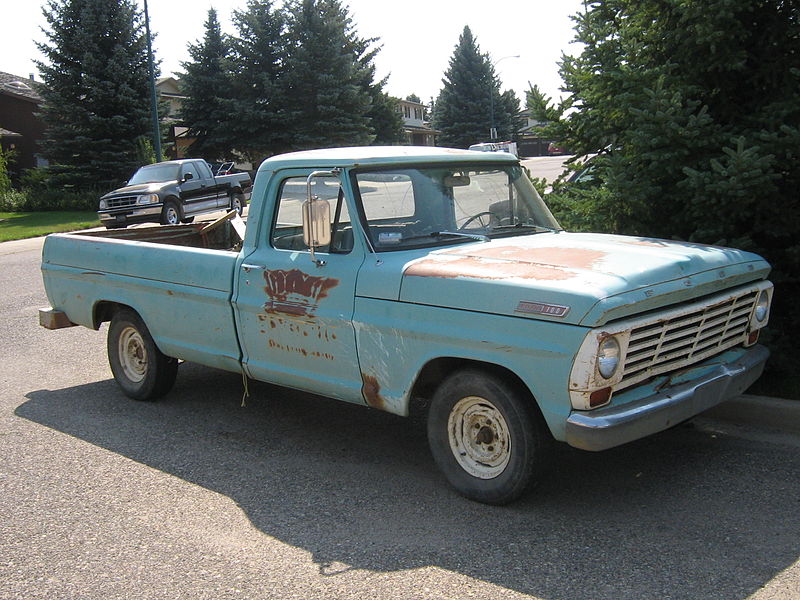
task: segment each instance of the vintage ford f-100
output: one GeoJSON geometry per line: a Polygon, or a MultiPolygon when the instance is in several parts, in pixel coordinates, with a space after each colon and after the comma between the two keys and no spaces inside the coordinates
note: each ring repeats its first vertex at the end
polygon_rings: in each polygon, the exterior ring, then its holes
{"type": "Polygon", "coordinates": [[[173,384],[180,359],[406,416],[419,405],[426,411],[431,454],[451,484],[466,497],[489,503],[511,502],[542,477],[554,439],[588,451],[610,448],[671,427],[746,389],[760,375],[769,352],[756,341],[768,319],[772,290],[768,264],[757,255],[733,249],[651,239],[562,231],[513,155],[430,148],[370,147],[310,151],[273,157],[262,164],[257,174],[246,231],[238,218],[208,224],[50,235],[44,244],[42,270],[51,308],[40,311],[41,324],[52,329],[77,324],[96,329],[108,320],[108,354],[114,377],[127,396],[146,401],[166,394],[173,384]]]}

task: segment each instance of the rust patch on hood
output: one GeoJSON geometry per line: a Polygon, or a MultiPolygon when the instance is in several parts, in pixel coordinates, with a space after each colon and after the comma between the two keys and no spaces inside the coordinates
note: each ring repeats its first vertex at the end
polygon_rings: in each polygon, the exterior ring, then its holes
{"type": "MultiPolygon", "coordinates": [[[[590,270],[601,260],[607,256],[606,252],[584,248],[552,247],[537,247],[533,248],[521,246],[490,246],[483,248],[471,248],[467,255],[469,256],[533,264],[550,267],[590,270]]],[[[459,254],[458,249],[453,249],[442,254],[459,254]]]]}
{"type": "Polygon", "coordinates": [[[405,270],[405,275],[421,277],[452,278],[462,277],[476,279],[493,279],[498,280],[516,278],[538,280],[565,280],[573,278],[577,275],[561,268],[552,266],[508,261],[488,260],[476,257],[461,257],[447,260],[429,258],[413,264],[405,270]]]}
{"type": "Polygon", "coordinates": [[[265,291],[270,300],[265,304],[265,308],[268,312],[283,313],[301,316],[310,316],[315,312],[320,300],[326,297],[329,290],[337,286],[339,282],[337,279],[309,275],[298,269],[290,270],[271,270],[263,272],[266,284],[265,291]]]}
{"type": "Polygon", "coordinates": [[[364,398],[369,406],[381,410],[385,410],[386,405],[385,400],[380,393],[380,385],[375,377],[362,372],[362,394],[364,398]]]}

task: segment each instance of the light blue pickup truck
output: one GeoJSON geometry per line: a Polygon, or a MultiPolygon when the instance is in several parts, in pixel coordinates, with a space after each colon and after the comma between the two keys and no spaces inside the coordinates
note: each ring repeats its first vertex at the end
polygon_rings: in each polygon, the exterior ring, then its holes
{"type": "Polygon", "coordinates": [[[78,324],[95,329],[108,320],[108,352],[112,373],[125,395],[145,401],[167,394],[174,382],[180,359],[402,415],[426,410],[429,442],[435,461],[451,484],[466,497],[495,505],[515,500],[541,478],[555,440],[586,450],[603,450],[669,428],[746,389],[760,375],[769,352],[756,342],[768,319],[773,287],[766,279],[770,266],[759,256],[734,249],[623,236],[569,233],[561,230],[515,157],[509,154],[412,147],[366,147],[312,151],[276,156],[264,162],[257,173],[246,230],[234,212],[214,223],[50,235],[44,245],[42,267],[50,308],[40,311],[41,325],[54,329],[78,324]]]}

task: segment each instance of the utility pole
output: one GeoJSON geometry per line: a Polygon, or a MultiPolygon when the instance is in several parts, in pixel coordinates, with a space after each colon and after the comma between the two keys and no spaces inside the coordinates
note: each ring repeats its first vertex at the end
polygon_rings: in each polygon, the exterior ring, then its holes
{"type": "Polygon", "coordinates": [[[160,133],[156,90],[155,86],[154,65],[150,30],[149,23],[148,5],[147,0],[144,0],[145,25],[147,41],[148,61],[150,84],[152,131],[153,146],[156,159],[156,162],[160,162],[162,158],[160,133]]]}
{"type": "MultiPolygon", "coordinates": [[[[491,117],[490,138],[490,142],[498,138],[495,124],[494,101],[494,80],[492,76],[490,84],[490,111],[491,117]]],[[[491,63],[492,69],[492,75],[494,74],[494,67],[500,62],[508,58],[520,58],[520,55],[509,55],[496,60],[491,63]]]]}

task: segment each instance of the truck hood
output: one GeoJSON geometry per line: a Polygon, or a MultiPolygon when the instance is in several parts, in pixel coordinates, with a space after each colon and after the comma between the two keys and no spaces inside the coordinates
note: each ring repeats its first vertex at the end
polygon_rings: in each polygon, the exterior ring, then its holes
{"type": "Polygon", "coordinates": [[[125,186],[112,191],[101,197],[103,199],[118,196],[125,196],[142,194],[157,193],[168,187],[176,185],[176,181],[169,181],[167,182],[157,182],[125,186]]]}
{"type": "Polygon", "coordinates": [[[696,244],[623,236],[558,232],[492,240],[487,243],[471,243],[436,251],[406,264],[402,276],[400,300],[414,303],[556,321],[589,326],[598,326],[612,320],[692,299],[766,277],[770,267],[760,256],[739,250],[696,244]]]}

